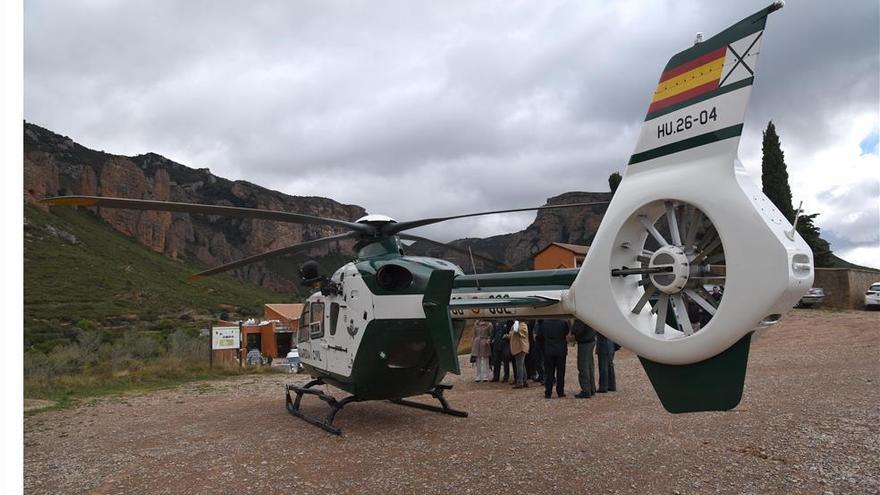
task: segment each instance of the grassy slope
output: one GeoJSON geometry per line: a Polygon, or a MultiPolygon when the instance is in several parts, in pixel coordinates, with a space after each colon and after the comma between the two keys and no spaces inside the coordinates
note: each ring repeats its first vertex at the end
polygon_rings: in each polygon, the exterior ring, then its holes
{"type": "Polygon", "coordinates": [[[200,325],[199,320],[215,316],[225,309],[232,314],[262,314],[262,304],[269,302],[289,302],[290,297],[236,280],[229,276],[218,276],[197,282],[190,282],[187,277],[203,268],[167,258],[114,231],[103,221],[91,214],[70,208],[54,208],[48,213],[32,207],[25,207],[26,221],[24,247],[24,300],[26,344],[45,351],[64,340],[65,329],[85,319],[98,328],[108,331],[129,329],[161,331],[175,327],[200,325]],[[79,242],[72,244],[51,233],[47,226],[75,235],[79,242]]]}

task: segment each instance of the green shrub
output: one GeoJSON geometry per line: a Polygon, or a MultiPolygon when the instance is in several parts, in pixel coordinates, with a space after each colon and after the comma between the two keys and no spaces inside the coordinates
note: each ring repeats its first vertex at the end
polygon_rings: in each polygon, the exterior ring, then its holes
{"type": "Polygon", "coordinates": [[[97,323],[91,320],[86,319],[82,319],[77,322],[76,326],[80,329],[84,331],[96,331],[98,327],[97,323]]]}
{"type": "Polygon", "coordinates": [[[119,345],[121,351],[127,353],[129,358],[140,359],[147,359],[157,357],[163,353],[162,347],[156,338],[136,331],[129,330],[124,333],[122,338],[114,344],[119,345]]]}
{"type": "Polygon", "coordinates": [[[192,360],[205,359],[208,354],[209,339],[205,337],[201,337],[195,332],[190,332],[180,329],[173,333],[168,340],[168,354],[172,357],[182,359],[192,360]]]}
{"type": "Polygon", "coordinates": [[[48,355],[49,365],[54,375],[73,374],[80,372],[88,362],[86,357],[77,343],[70,343],[65,345],[56,347],[48,355]]]}

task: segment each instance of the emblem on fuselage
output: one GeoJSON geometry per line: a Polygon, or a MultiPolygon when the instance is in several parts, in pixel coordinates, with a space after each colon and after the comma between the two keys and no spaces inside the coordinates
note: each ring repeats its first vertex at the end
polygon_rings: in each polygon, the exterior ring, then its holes
{"type": "Polygon", "coordinates": [[[347,327],[347,331],[350,336],[353,337],[356,335],[359,329],[355,326],[353,321],[352,319],[347,327]]]}

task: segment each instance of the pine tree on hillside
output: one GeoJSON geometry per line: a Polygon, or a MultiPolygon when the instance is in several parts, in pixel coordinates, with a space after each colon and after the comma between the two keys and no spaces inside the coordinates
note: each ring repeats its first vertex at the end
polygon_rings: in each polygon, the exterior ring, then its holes
{"type": "MultiPolygon", "coordinates": [[[[792,205],[792,198],[784,156],[774,124],[771,120],[763,134],[762,183],[762,188],[764,193],[790,222],[794,222],[796,213],[792,205]]],[[[829,243],[820,237],[820,229],[815,225],[814,220],[819,214],[801,214],[797,225],[797,231],[802,236],[813,252],[815,267],[828,267],[834,265],[834,259],[829,243]]]]}

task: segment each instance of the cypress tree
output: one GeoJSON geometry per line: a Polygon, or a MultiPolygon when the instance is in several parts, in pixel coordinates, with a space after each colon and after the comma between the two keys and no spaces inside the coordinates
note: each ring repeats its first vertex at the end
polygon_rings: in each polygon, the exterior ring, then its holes
{"type": "Polygon", "coordinates": [[[762,187],[764,193],[790,222],[794,222],[795,212],[792,205],[792,198],[784,156],[774,124],[771,120],[763,134],[762,150],[763,154],[762,163],[762,187]]]}
{"type": "MultiPolygon", "coordinates": [[[[762,188],[764,193],[776,206],[789,222],[794,222],[796,213],[792,205],[792,198],[784,156],[774,124],[770,121],[763,135],[762,149],[763,153],[762,164],[762,188]]],[[[828,267],[834,265],[834,258],[829,243],[820,237],[820,229],[813,223],[819,213],[809,214],[802,213],[797,225],[797,231],[813,251],[815,267],[828,267]]]]}
{"type": "Polygon", "coordinates": [[[622,176],[618,172],[614,172],[609,176],[608,181],[611,192],[614,193],[618,187],[622,180],[622,176]]]}

